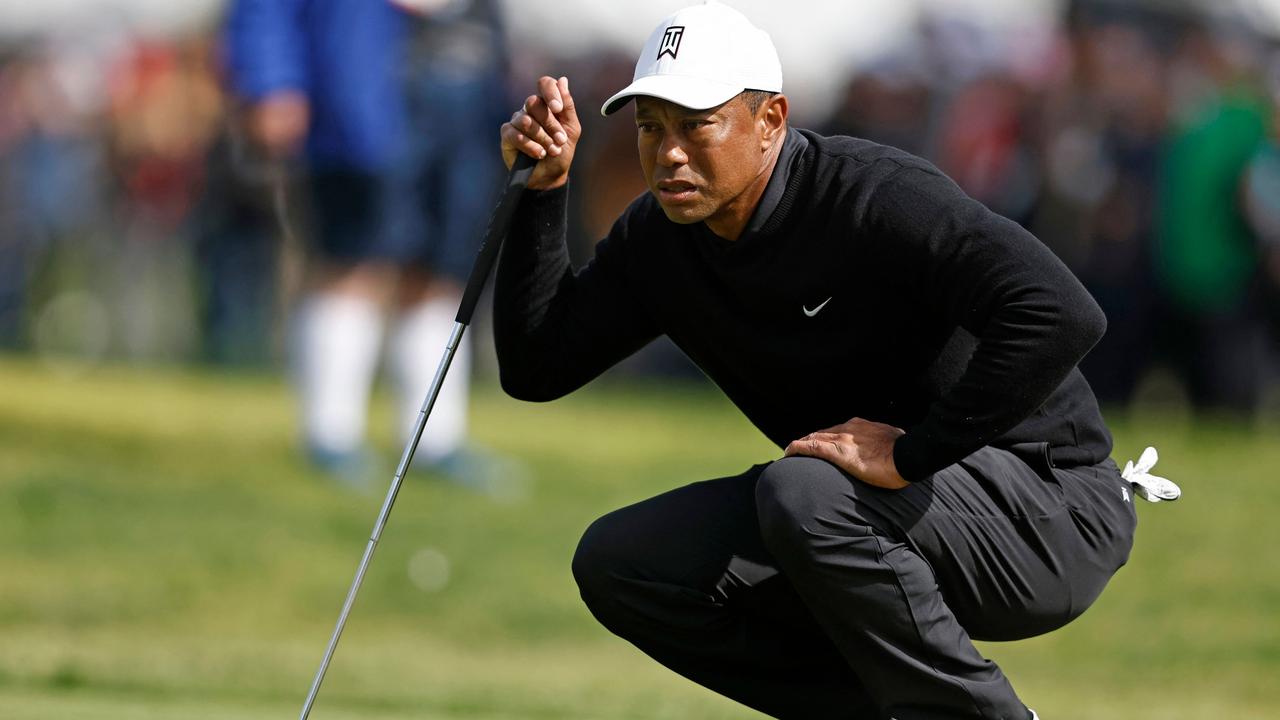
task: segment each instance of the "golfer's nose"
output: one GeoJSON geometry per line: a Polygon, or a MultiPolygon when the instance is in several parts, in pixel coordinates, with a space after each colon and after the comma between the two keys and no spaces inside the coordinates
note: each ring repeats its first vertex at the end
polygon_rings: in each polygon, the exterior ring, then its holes
{"type": "Polygon", "coordinates": [[[674,167],[688,163],[688,156],[681,146],[679,140],[675,133],[667,133],[664,138],[658,149],[658,163],[664,167],[674,167]]]}

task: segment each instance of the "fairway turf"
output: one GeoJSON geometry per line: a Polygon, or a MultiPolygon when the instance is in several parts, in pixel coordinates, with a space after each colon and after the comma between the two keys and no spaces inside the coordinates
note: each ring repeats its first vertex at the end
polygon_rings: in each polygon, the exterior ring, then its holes
{"type": "MultiPolygon", "coordinates": [[[[384,397],[375,408],[375,438],[386,468],[368,496],[342,492],[308,469],[296,456],[291,397],[281,380],[176,370],[106,369],[71,377],[26,360],[0,358],[0,718],[13,719],[296,718],[399,455],[384,397]]],[[[506,504],[416,475],[406,482],[312,716],[317,719],[707,719],[760,717],[668,673],[594,623],[577,597],[568,566],[577,538],[591,519],[613,508],[697,479],[728,474],[779,455],[724,399],[707,388],[605,385],[546,406],[518,403],[482,386],[473,401],[476,439],[528,463],[536,482],[528,501],[506,504]],[[410,579],[410,559],[426,547],[449,558],[448,583],[426,592],[410,579]]],[[[1146,443],[1162,450],[1156,471],[1181,483],[1185,498],[1174,505],[1140,505],[1139,539],[1132,558],[1094,608],[1066,629],[1028,642],[982,645],[1045,720],[1247,720],[1280,717],[1280,563],[1273,555],[1280,541],[1279,439],[1275,431],[1200,426],[1147,416],[1117,425],[1117,460],[1135,458],[1146,443]]]]}

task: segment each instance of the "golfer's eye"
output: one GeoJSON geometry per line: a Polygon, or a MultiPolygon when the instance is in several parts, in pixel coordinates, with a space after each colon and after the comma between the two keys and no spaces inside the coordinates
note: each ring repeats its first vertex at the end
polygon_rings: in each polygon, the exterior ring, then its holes
{"type": "Polygon", "coordinates": [[[658,128],[657,123],[645,122],[636,124],[638,131],[642,134],[647,134],[657,132],[658,128]]]}
{"type": "Polygon", "coordinates": [[[683,123],[685,131],[694,131],[702,128],[710,124],[710,121],[698,119],[699,120],[688,120],[683,123]]]}

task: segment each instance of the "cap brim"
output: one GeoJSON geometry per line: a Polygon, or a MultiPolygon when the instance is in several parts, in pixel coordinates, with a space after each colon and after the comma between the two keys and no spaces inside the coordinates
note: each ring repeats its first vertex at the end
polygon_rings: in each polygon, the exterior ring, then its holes
{"type": "Polygon", "coordinates": [[[731,99],[745,89],[736,85],[689,76],[667,75],[649,75],[637,79],[621,91],[611,97],[602,105],[601,114],[607,116],[617,111],[635,96],[651,96],[666,100],[691,109],[701,110],[717,106],[731,99]]]}

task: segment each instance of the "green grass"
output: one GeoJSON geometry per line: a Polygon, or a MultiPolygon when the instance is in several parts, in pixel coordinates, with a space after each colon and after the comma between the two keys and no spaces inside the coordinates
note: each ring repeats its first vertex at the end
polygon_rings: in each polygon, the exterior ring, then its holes
{"type": "MultiPolygon", "coordinates": [[[[21,359],[0,360],[0,716],[8,720],[295,717],[386,488],[365,497],[336,490],[297,459],[290,393],[279,380],[170,370],[110,369],[72,377],[21,359]]],[[[473,401],[477,440],[526,461],[537,481],[526,502],[502,503],[453,487],[413,477],[402,492],[317,706],[314,718],[706,719],[759,717],[671,675],[596,625],[578,601],[567,565],[578,536],[591,519],[612,508],[697,479],[736,472],[775,453],[721,397],[705,389],[598,387],[550,405],[524,405],[482,388],[473,401]],[[410,558],[425,547],[439,551],[450,561],[449,582],[437,592],[420,590],[409,577],[410,558]]],[[[1271,719],[1280,709],[1280,564],[1277,560],[1280,450],[1273,431],[1250,431],[1146,417],[1117,425],[1117,458],[1134,457],[1148,441],[1161,447],[1161,469],[1182,483],[1187,497],[1176,505],[1142,506],[1139,540],[1131,560],[1096,606],[1074,625],[1041,639],[982,648],[1008,671],[1023,697],[1047,719],[1271,719]]],[[[374,428],[388,467],[399,453],[385,421],[374,428]]],[[[378,420],[391,414],[384,398],[374,409],[378,420]]]]}

